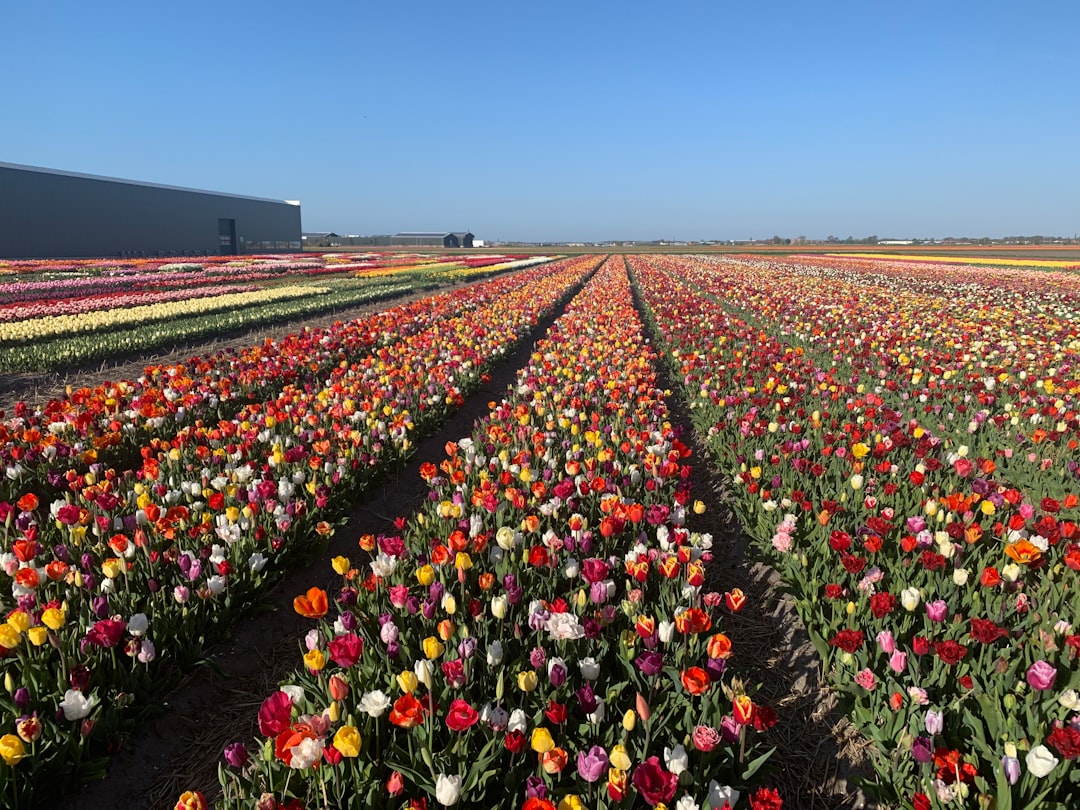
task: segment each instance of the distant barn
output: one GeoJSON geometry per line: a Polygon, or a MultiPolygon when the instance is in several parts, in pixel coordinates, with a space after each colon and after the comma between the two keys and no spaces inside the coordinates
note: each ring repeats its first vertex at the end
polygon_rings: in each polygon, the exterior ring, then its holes
{"type": "Polygon", "coordinates": [[[301,210],[298,202],[234,195],[83,174],[0,162],[0,257],[15,258],[213,255],[301,251],[301,210]]]}
{"type": "Polygon", "coordinates": [[[474,236],[471,232],[399,232],[392,237],[393,244],[403,246],[457,248],[472,248],[474,236]]]}

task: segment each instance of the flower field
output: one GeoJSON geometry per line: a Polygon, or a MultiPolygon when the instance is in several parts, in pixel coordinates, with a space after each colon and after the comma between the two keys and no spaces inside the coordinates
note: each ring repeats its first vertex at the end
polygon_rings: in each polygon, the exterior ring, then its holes
{"type": "MultiPolygon", "coordinates": [[[[299,286],[378,295],[492,275],[367,317],[177,364],[149,367],[139,378],[82,387],[39,407],[21,403],[0,426],[0,671],[0,805],[39,806],[59,787],[99,775],[102,756],[236,618],[257,605],[284,572],[309,562],[337,576],[335,587],[294,594],[293,610],[311,623],[296,645],[295,671],[275,691],[252,696],[259,736],[230,743],[219,762],[219,807],[276,810],[323,807],[671,808],[776,810],[783,805],[769,731],[786,713],[756,698],[732,615],[747,603],[741,589],[713,589],[714,539],[703,530],[687,438],[672,423],[677,396],[756,554],[780,574],[845,714],[872,745],[862,790],[884,808],[1068,808],[1080,805],[1080,633],[1075,626],[1080,605],[1080,300],[1070,268],[959,264],[881,256],[713,257],[663,255],[567,259],[330,255],[251,262],[7,265],[0,291],[0,325],[26,329],[50,315],[98,319],[102,339],[118,335],[121,313],[137,306],[211,306],[214,296],[288,295],[299,286]],[[352,526],[356,551],[329,559],[325,550],[361,491],[412,452],[544,318],[559,315],[482,419],[419,467],[428,497],[381,531],[352,526]]],[[[191,785],[176,807],[201,808],[210,785],[191,785]]]]}
{"type": "Polygon", "coordinates": [[[0,696],[4,725],[0,741],[2,796],[14,806],[29,801],[36,783],[52,786],[94,774],[99,752],[198,656],[206,640],[214,637],[289,565],[318,552],[360,487],[408,452],[414,437],[438,424],[479,381],[486,368],[520,339],[596,266],[598,260],[586,258],[546,265],[432,297],[362,320],[298,336],[294,342],[195,361],[191,370],[181,366],[148,370],[145,378],[84,390],[33,411],[23,406],[3,427],[6,497],[1,503],[0,599],[7,621],[0,626],[0,662],[7,688],[0,696]]]}
{"type": "Polygon", "coordinates": [[[1080,638],[1075,627],[1080,560],[1078,442],[1078,313],[1074,295],[1058,276],[999,270],[985,277],[946,269],[936,285],[918,285],[891,271],[882,277],[862,274],[843,261],[796,265],[773,262],[649,258],[630,261],[642,293],[716,465],[731,477],[742,523],[786,581],[836,690],[846,695],[851,717],[877,745],[876,793],[900,807],[983,807],[993,796],[997,807],[1070,807],[1080,798],[1080,773],[1071,766],[1080,750],[1080,638]]]}
{"type": "Polygon", "coordinates": [[[756,706],[744,685],[725,667],[733,646],[723,629],[723,615],[742,606],[741,594],[702,591],[712,538],[687,529],[691,495],[686,449],[671,430],[663,393],[656,388],[656,357],[645,341],[622,260],[611,259],[575,299],[518,373],[516,384],[469,436],[447,446],[445,458],[420,468],[431,489],[427,507],[400,523],[400,535],[365,536],[359,543],[374,558],[360,569],[344,556],[331,562],[343,580],[336,594],[314,588],[296,598],[294,609],[313,620],[296,677],[264,700],[259,715],[260,749],[230,745],[222,771],[224,806],[345,806],[360,796],[366,806],[400,806],[404,803],[506,807],[615,807],[636,802],[677,806],[732,802],[767,758],[754,735],[777,720],[769,706],[756,706]]]}
{"type": "Polygon", "coordinates": [[[448,263],[410,254],[374,254],[353,260],[334,254],[318,257],[215,257],[183,262],[157,260],[76,262],[10,262],[0,266],[0,278],[12,278],[0,285],[0,373],[53,370],[147,350],[172,343],[214,336],[226,331],[262,325],[370,303],[403,294],[520,269],[549,261],[548,257],[466,256],[448,263]]]}

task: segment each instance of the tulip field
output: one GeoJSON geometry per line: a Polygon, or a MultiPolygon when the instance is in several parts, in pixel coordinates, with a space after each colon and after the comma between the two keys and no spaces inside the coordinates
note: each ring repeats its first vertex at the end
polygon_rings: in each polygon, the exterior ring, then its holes
{"type": "Polygon", "coordinates": [[[251,697],[257,733],[206,755],[219,761],[219,785],[191,784],[175,807],[266,810],[353,807],[777,809],[785,805],[769,730],[791,719],[756,693],[732,621],[748,600],[740,588],[715,588],[716,540],[701,528],[700,473],[688,464],[694,442],[720,479],[754,555],[776,570],[815,648],[826,683],[871,750],[859,784],[874,806],[897,808],[1066,808],[1080,806],[1080,597],[1080,286],[1069,266],[1022,267],[897,260],[887,256],[597,256],[552,260],[329,256],[255,261],[152,262],[108,269],[88,263],[0,263],[0,348],[100,340],[94,358],[135,348],[115,342],[159,307],[164,329],[196,318],[207,335],[238,311],[258,313],[344,294],[371,301],[438,283],[472,281],[358,319],[176,364],[151,366],[138,379],[93,383],[47,403],[19,403],[0,424],[0,672],[0,807],[37,807],[103,773],[105,755],[237,619],[256,607],[285,571],[309,564],[335,572],[336,584],[291,595],[310,630],[296,641],[295,671],[274,690],[251,697]],[[417,510],[375,530],[345,522],[354,501],[448,418],[517,344],[536,339],[528,358],[473,428],[419,466],[428,496],[417,510]],[[354,553],[329,557],[330,535],[355,534],[354,553]],[[691,437],[676,426],[675,407],[690,414],[691,437]]]}
{"type": "Polygon", "coordinates": [[[351,257],[331,254],[323,257],[214,257],[182,262],[154,260],[60,262],[0,262],[0,373],[23,371],[53,371],[76,365],[149,350],[178,341],[204,339],[229,330],[254,327],[380,301],[410,292],[518,269],[545,261],[547,257],[465,256],[448,261],[411,254],[376,254],[351,257]]]}

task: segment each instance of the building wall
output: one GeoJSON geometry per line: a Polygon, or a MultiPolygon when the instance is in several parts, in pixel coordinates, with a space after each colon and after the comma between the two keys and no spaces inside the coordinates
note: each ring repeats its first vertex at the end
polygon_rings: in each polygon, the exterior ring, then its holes
{"type": "Polygon", "coordinates": [[[428,235],[421,236],[413,235],[405,235],[397,234],[392,237],[393,244],[401,246],[423,247],[449,247],[446,243],[443,235],[432,236],[428,235]]]}
{"type": "Polygon", "coordinates": [[[301,250],[301,207],[277,201],[158,186],[83,175],[76,175],[0,163],[0,258],[97,257],[128,255],[215,255],[222,252],[219,236],[219,219],[234,219],[238,252],[284,252],[301,250]]]}

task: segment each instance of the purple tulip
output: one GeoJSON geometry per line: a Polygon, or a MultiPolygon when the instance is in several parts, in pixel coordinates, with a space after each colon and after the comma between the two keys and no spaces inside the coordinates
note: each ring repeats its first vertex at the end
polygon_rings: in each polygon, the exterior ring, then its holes
{"type": "Polygon", "coordinates": [[[457,648],[459,656],[463,659],[469,659],[475,654],[478,643],[475,637],[469,637],[462,639],[457,648]]]}
{"type": "Polygon", "coordinates": [[[645,651],[636,658],[634,663],[643,674],[650,677],[655,675],[661,671],[663,664],[663,655],[656,651],[645,651]]]}
{"type": "Polygon", "coordinates": [[[933,752],[931,738],[920,736],[913,741],[912,748],[912,755],[915,760],[921,763],[927,763],[933,760],[933,752]]]}
{"type": "Polygon", "coordinates": [[[552,686],[557,688],[563,685],[567,679],[567,669],[561,664],[557,663],[549,668],[549,680],[552,686]]]}
{"type": "Polygon", "coordinates": [[[592,746],[588,752],[582,751],[577,754],[577,772],[580,777],[590,783],[595,782],[603,775],[609,765],[609,759],[603,747],[599,746],[592,746]]]}
{"type": "Polygon", "coordinates": [[[582,710],[586,715],[595,711],[599,703],[590,684],[586,683],[584,686],[577,690],[576,695],[582,710]]]}
{"type": "Polygon", "coordinates": [[[231,767],[239,769],[244,767],[248,761],[249,755],[247,750],[243,743],[239,742],[234,742],[225,747],[224,752],[224,759],[231,767]]]}
{"type": "Polygon", "coordinates": [[[547,792],[547,788],[542,779],[535,775],[529,776],[526,780],[526,797],[531,798],[542,799],[546,798],[547,792]]]}
{"type": "Polygon", "coordinates": [[[940,622],[944,620],[948,607],[944,600],[938,600],[934,602],[926,604],[926,612],[929,619],[935,622],[940,622]]]}
{"type": "Polygon", "coordinates": [[[109,616],[110,612],[108,599],[105,595],[94,596],[91,602],[92,611],[97,618],[104,619],[109,616]]]}
{"type": "Polygon", "coordinates": [[[732,715],[726,715],[721,719],[720,727],[721,737],[725,742],[732,743],[738,740],[739,736],[739,726],[732,715]]]}
{"type": "Polygon", "coordinates": [[[1010,786],[1016,784],[1020,777],[1020,765],[1018,759],[1012,756],[1004,756],[1002,759],[1002,766],[1004,774],[1010,786]]]}
{"type": "Polygon", "coordinates": [[[709,658],[706,663],[705,670],[709,676],[710,682],[716,682],[720,680],[726,667],[726,660],[718,658],[709,658]]]}

